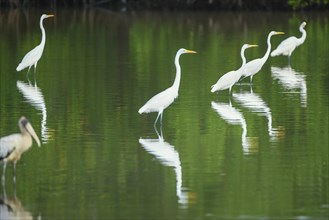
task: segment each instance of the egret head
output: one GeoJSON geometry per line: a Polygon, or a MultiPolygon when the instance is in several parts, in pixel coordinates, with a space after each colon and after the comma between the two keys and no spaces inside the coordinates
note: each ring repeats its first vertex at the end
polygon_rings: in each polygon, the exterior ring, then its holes
{"type": "Polygon", "coordinates": [[[41,16],[41,20],[46,19],[44,18],[54,17],[54,15],[50,14],[44,14],[41,16]]]}
{"type": "Polygon", "coordinates": [[[37,143],[40,148],[40,141],[34,130],[32,126],[26,117],[22,116],[19,121],[19,126],[22,133],[26,132],[30,134],[34,139],[37,143]]]}
{"type": "Polygon", "coordinates": [[[306,22],[304,22],[306,21],[302,22],[301,26],[303,29],[306,25],[306,22]]]}
{"type": "Polygon", "coordinates": [[[269,35],[271,36],[273,35],[277,35],[286,34],[283,32],[271,31],[269,35]]]}
{"type": "Polygon", "coordinates": [[[179,54],[190,53],[198,53],[195,51],[189,50],[182,48],[180,49],[179,49],[177,53],[179,54]]]}
{"type": "Polygon", "coordinates": [[[258,47],[258,45],[246,44],[244,44],[243,47],[245,49],[253,47],[258,47]]]}

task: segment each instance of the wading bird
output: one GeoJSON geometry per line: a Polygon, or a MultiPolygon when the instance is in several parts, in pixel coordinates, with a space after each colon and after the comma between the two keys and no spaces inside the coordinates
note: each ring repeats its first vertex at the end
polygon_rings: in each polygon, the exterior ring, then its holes
{"type": "Polygon", "coordinates": [[[290,57],[294,50],[299,46],[305,42],[306,36],[307,35],[305,30],[304,29],[305,25],[306,27],[306,22],[302,22],[302,23],[299,28],[299,29],[302,34],[303,35],[299,38],[297,38],[294,36],[290,37],[281,42],[278,46],[271,54],[272,57],[281,55],[286,56],[288,56],[288,62],[290,65],[290,57]]]}
{"type": "Polygon", "coordinates": [[[16,69],[16,71],[20,71],[28,67],[27,78],[31,67],[34,65],[34,73],[36,76],[36,70],[37,64],[41,57],[45,46],[46,40],[46,35],[45,30],[43,26],[43,20],[46,18],[52,17],[55,15],[49,15],[43,14],[40,18],[40,27],[42,34],[42,38],[41,43],[25,55],[23,59],[16,69]]]}
{"type": "Polygon", "coordinates": [[[259,45],[254,45],[244,44],[241,49],[240,56],[241,54],[242,62],[242,66],[237,70],[231,71],[222,76],[215,84],[211,86],[211,92],[213,93],[217,91],[228,89],[229,89],[229,93],[231,93],[231,89],[234,84],[239,80],[244,70],[244,67],[246,63],[246,59],[244,55],[244,51],[248,48],[252,47],[256,47],[259,45]]]}
{"type": "Polygon", "coordinates": [[[158,115],[154,123],[154,128],[159,117],[160,115],[160,125],[162,125],[162,117],[164,109],[166,109],[178,96],[178,92],[180,83],[181,75],[181,68],[179,63],[179,59],[182,54],[189,53],[196,53],[195,51],[184,49],[183,48],[178,50],[175,57],[176,75],[173,85],[170,87],[154,96],[141,107],[138,112],[139,114],[153,112],[158,112],[158,115]]]}
{"type": "Polygon", "coordinates": [[[3,164],[3,169],[2,180],[4,184],[5,179],[5,175],[6,167],[9,162],[13,163],[14,173],[14,183],[16,180],[15,174],[16,172],[16,164],[20,159],[23,153],[29,149],[32,145],[32,136],[40,148],[40,141],[34,130],[32,126],[26,117],[22,116],[19,120],[18,124],[20,129],[21,133],[13,134],[0,138],[0,160],[3,164]]]}
{"type": "Polygon", "coordinates": [[[252,83],[252,79],[255,74],[259,72],[267,60],[270,54],[271,50],[271,44],[270,40],[273,35],[277,35],[284,34],[284,32],[280,32],[272,31],[268,34],[267,41],[268,48],[264,56],[261,58],[255,59],[251,61],[248,62],[245,66],[244,71],[242,75],[242,79],[240,81],[244,79],[245,78],[250,76],[250,84],[252,83]]]}

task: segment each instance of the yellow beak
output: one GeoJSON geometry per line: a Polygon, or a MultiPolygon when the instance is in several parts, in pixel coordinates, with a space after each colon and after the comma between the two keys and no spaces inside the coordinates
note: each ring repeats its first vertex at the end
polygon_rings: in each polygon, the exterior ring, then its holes
{"type": "Polygon", "coordinates": [[[46,16],[48,17],[46,18],[50,17],[54,17],[56,15],[50,14],[46,16]]]}
{"type": "Polygon", "coordinates": [[[188,50],[184,51],[187,53],[198,53],[196,51],[188,50]]]}
{"type": "Polygon", "coordinates": [[[251,47],[258,47],[258,45],[249,45],[249,49],[251,47]]]}
{"type": "Polygon", "coordinates": [[[284,32],[276,32],[276,35],[285,34],[284,32]]]}

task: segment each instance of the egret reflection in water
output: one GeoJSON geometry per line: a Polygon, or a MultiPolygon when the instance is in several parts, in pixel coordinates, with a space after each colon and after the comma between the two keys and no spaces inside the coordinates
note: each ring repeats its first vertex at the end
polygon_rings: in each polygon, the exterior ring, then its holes
{"type": "Polygon", "coordinates": [[[27,101],[29,103],[38,110],[41,111],[42,115],[41,128],[41,138],[43,143],[47,143],[51,138],[52,137],[51,133],[47,127],[46,125],[47,123],[47,110],[43,94],[42,94],[41,90],[37,85],[33,85],[29,82],[28,84],[21,81],[17,81],[17,87],[18,89],[23,95],[27,101]]]}
{"type": "Polygon", "coordinates": [[[283,88],[289,91],[289,93],[294,93],[299,92],[300,94],[301,104],[302,108],[307,106],[307,87],[305,77],[306,76],[296,71],[292,68],[289,66],[281,68],[279,67],[271,67],[271,74],[273,79],[278,81],[281,84],[283,88]]]}
{"type": "Polygon", "coordinates": [[[279,137],[283,135],[283,129],[281,128],[273,128],[272,123],[272,115],[271,110],[262,98],[257,94],[253,92],[252,88],[251,86],[250,92],[245,91],[238,93],[234,93],[233,96],[234,100],[241,104],[242,106],[246,108],[252,112],[256,113],[261,116],[265,116],[267,118],[268,122],[268,133],[272,140],[276,140],[279,137]]]}
{"type": "Polygon", "coordinates": [[[182,186],[182,170],[180,158],[178,153],[173,146],[166,142],[164,140],[161,127],[160,128],[160,135],[156,128],[155,129],[155,130],[158,136],[158,139],[145,139],[139,138],[139,142],[146,151],[150,154],[154,156],[160,161],[162,165],[170,167],[173,167],[176,177],[176,194],[178,198],[178,203],[184,205],[188,204],[188,192],[184,192],[182,186]]]}
{"type": "Polygon", "coordinates": [[[254,153],[258,151],[258,146],[256,138],[247,137],[247,126],[246,121],[242,113],[231,105],[231,101],[229,104],[225,103],[218,103],[213,101],[211,104],[212,108],[218,113],[221,118],[225,120],[228,124],[235,125],[240,125],[242,128],[242,142],[243,152],[246,154],[254,153]]]}

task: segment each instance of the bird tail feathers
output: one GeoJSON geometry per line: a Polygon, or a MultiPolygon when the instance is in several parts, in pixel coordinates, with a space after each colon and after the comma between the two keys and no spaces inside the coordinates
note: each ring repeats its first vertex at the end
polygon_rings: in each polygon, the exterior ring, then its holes
{"type": "Polygon", "coordinates": [[[275,50],[271,52],[271,57],[274,57],[279,55],[279,52],[276,50],[275,50]]]}
{"type": "Polygon", "coordinates": [[[145,110],[145,105],[141,107],[138,111],[139,114],[142,114],[145,110]]]}
{"type": "Polygon", "coordinates": [[[16,71],[20,71],[24,69],[25,67],[20,63],[16,69],[16,71]]]}
{"type": "Polygon", "coordinates": [[[213,94],[216,90],[216,86],[215,88],[216,84],[215,84],[211,86],[211,91],[213,94]]]}

